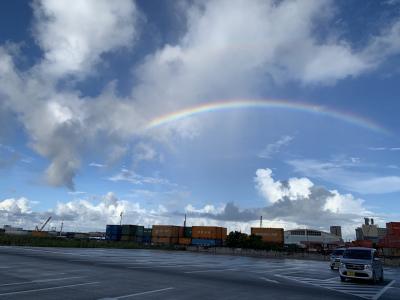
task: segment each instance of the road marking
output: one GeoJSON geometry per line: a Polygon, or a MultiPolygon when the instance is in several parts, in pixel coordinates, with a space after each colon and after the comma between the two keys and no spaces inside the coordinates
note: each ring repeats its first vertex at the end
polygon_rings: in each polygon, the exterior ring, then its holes
{"type": "Polygon", "coordinates": [[[376,295],[375,296],[373,299],[374,300],[376,300],[380,298],[387,290],[388,289],[395,283],[395,280],[393,280],[387,285],[376,295]]]}
{"type": "Polygon", "coordinates": [[[259,274],[265,273],[269,273],[279,271],[277,272],[282,271],[290,271],[290,272],[301,269],[302,268],[296,267],[288,267],[286,268],[282,268],[272,269],[260,271],[251,271],[251,272],[259,274]]]}
{"type": "Polygon", "coordinates": [[[217,269],[201,270],[193,271],[183,272],[187,274],[195,273],[212,272],[216,272],[231,271],[238,270],[235,268],[230,268],[228,269],[217,269]]]}
{"type": "Polygon", "coordinates": [[[279,282],[275,280],[269,279],[265,277],[260,277],[260,279],[261,279],[268,282],[279,284],[279,282]]]}
{"type": "Polygon", "coordinates": [[[113,300],[122,299],[130,297],[134,297],[149,294],[156,293],[165,291],[174,289],[174,287],[170,287],[162,289],[148,291],[131,294],[117,297],[107,298],[103,298],[99,300],[113,300]]]}
{"type": "Polygon", "coordinates": [[[377,300],[393,284],[394,280],[385,286],[373,285],[374,286],[345,282],[340,282],[338,279],[337,282],[310,278],[304,278],[295,276],[279,275],[275,275],[275,276],[288,279],[302,283],[308,284],[319,287],[342,293],[348,294],[362,298],[372,300],[377,300]]]}
{"type": "Polygon", "coordinates": [[[99,282],[88,282],[86,283],[75,284],[69,285],[59,286],[46,288],[36,289],[27,290],[12,292],[2,293],[1,292],[0,297],[3,296],[19,294],[35,292],[42,291],[58,289],[73,287],[80,286],[97,284],[101,283],[99,282]]]}
{"type": "Polygon", "coordinates": [[[58,281],[72,279],[82,278],[82,276],[76,276],[72,277],[68,277],[53,279],[49,279],[35,280],[22,282],[18,282],[2,284],[0,286],[4,286],[19,285],[33,283],[38,283],[47,282],[58,281]]]}

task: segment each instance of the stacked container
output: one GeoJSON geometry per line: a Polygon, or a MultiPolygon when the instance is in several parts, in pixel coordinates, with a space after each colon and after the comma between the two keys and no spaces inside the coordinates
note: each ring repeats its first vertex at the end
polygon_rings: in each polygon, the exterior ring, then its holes
{"type": "Polygon", "coordinates": [[[165,225],[153,225],[152,230],[152,243],[154,244],[165,245],[169,245],[178,244],[180,227],[179,226],[165,225]]]}
{"type": "Polygon", "coordinates": [[[386,223],[387,233],[387,234],[384,238],[380,240],[379,245],[382,248],[385,255],[390,256],[396,256],[396,257],[400,256],[400,222],[388,222],[390,223],[386,223]]]}
{"type": "Polygon", "coordinates": [[[222,246],[226,238],[227,234],[227,229],[223,227],[207,226],[193,226],[192,229],[192,243],[193,245],[204,246],[222,246]]]}
{"type": "Polygon", "coordinates": [[[132,225],[122,225],[121,234],[121,241],[131,241],[139,243],[142,243],[144,230],[144,226],[132,225]]]}
{"type": "Polygon", "coordinates": [[[190,245],[192,240],[192,227],[180,227],[179,230],[179,239],[178,243],[181,245],[190,245]]]}
{"type": "Polygon", "coordinates": [[[252,227],[251,230],[251,234],[258,236],[260,236],[263,242],[271,244],[283,246],[284,242],[284,229],[282,228],[256,228],[252,227]]]}
{"type": "Polygon", "coordinates": [[[152,239],[152,229],[150,228],[144,228],[143,233],[143,238],[142,242],[146,244],[150,244],[152,239]]]}
{"type": "Polygon", "coordinates": [[[122,226],[120,225],[107,225],[106,228],[106,240],[117,241],[121,240],[122,228],[122,226]]]}

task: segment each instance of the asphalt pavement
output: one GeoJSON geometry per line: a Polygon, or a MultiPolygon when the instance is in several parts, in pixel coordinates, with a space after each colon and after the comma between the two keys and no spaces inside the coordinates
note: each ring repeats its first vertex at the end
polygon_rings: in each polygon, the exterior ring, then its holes
{"type": "Polygon", "coordinates": [[[347,299],[400,300],[400,268],[385,268],[385,279],[383,283],[373,285],[362,281],[341,283],[337,271],[330,270],[328,262],[295,260],[289,259],[272,259],[206,254],[180,251],[98,249],[12,247],[0,247],[0,299],[176,299],[347,299]]]}

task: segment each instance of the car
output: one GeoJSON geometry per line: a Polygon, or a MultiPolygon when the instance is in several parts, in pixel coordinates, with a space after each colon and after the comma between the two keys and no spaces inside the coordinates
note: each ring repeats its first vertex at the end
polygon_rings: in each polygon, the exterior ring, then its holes
{"type": "Polygon", "coordinates": [[[330,267],[332,270],[335,269],[339,269],[341,259],[346,248],[336,248],[332,253],[330,257],[330,267]]]}
{"type": "Polygon", "coordinates": [[[346,281],[346,279],[359,279],[368,280],[372,282],[372,283],[376,283],[378,280],[382,282],[384,279],[384,274],[382,261],[379,258],[376,250],[372,248],[358,247],[350,247],[345,250],[342,258],[340,263],[339,272],[341,281],[346,281]]]}

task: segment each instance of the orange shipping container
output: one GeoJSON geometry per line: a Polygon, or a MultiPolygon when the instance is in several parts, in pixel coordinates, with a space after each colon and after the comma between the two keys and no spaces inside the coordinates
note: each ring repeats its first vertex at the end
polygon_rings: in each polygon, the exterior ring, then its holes
{"type": "Polygon", "coordinates": [[[48,237],[48,232],[42,231],[32,231],[32,236],[35,237],[48,237]]]}
{"type": "Polygon", "coordinates": [[[171,245],[178,244],[178,237],[152,237],[152,243],[155,244],[162,245],[160,244],[167,245],[171,245]]]}
{"type": "Polygon", "coordinates": [[[262,241],[272,243],[283,244],[284,242],[284,229],[282,228],[253,228],[252,226],[251,230],[251,234],[262,237],[262,241]]]}
{"type": "Polygon", "coordinates": [[[179,236],[179,232],[180,228],[179,226],[163,225],[153,225],[152,230],[152,238],[159,237],[174,237],[178,238],[179,236]]]}
{"type": "Polygon", "coordinates": [[[227,229],[222,227],[208,226],[193,226],[192,229],[192,238],[197,239],[226,239],[226,235],[227,229]]]}
{"type": "Polygon", "coordinates": [[[182,245],[190,245],[191,243],[191,238],[187,238],[181,237],[179,239],[179,244],[182,245]]]}

